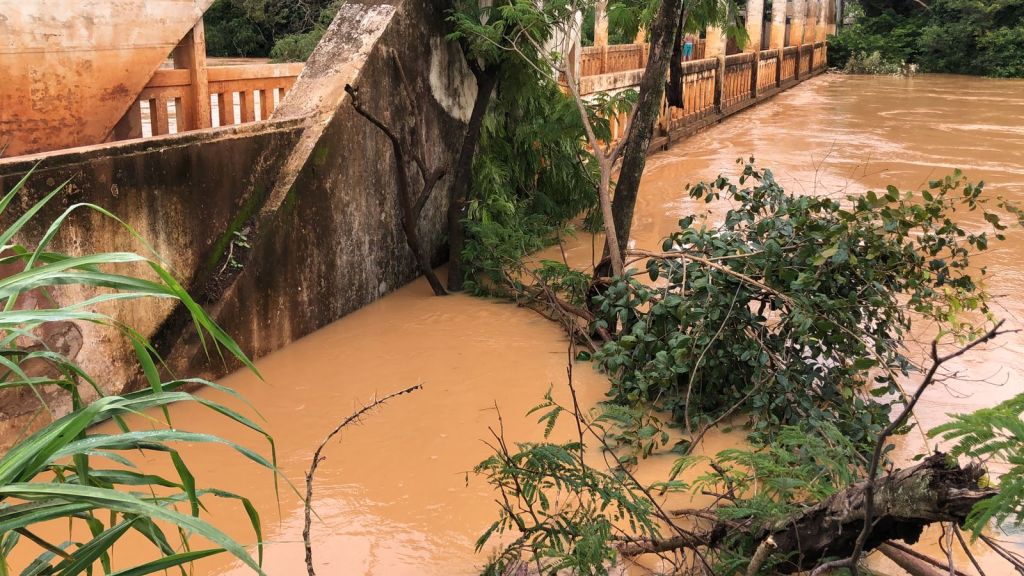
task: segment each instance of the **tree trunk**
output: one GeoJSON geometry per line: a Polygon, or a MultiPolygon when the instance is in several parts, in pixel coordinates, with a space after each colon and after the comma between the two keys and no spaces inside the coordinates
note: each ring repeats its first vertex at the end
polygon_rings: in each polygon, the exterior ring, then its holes
{"type": "Polygon", "coordinates": [[[458,291],[462,289],[464,273],[462,262],[462,254],[465,244],[465,227],[462,221],[465,216],[465,209],[472,180],[473,161],[480,137],[485,116],[498,79],[497,66],[491,65],[481,70],[472,64],[472,69],[477,82],[477,93],[472,111],[455,168],[447,212],[449,246],[448,291],[458,291]]]}
{"type": "Polygon", "coordinates": [[[620,254],[624,255],[628,244],[632,219],[641,177],[646,163],[646,155],[652,138],[655,122],[659,114],[669,62],[672,57],[674,34],[682,9],[683,0],[663,0],[651,28],[651,48],[648,64],[641,79],[635,113],[631,124],[615,191],[613,205],[614,225],[616,230],[620,254]]]}
{"type": "MultiPolygon", "coordinates": [[[[974,505],[997,494],[997,489],[979,487],[978,481],[984,473],[980,467],[970,465],[964,468],[948,463],[946,454],[936,453],[917,465],[880,478],[876,482],[874,502],[875,512],[874,528],[865,544],[865,552],[891,540],[902,540],[910,544],[916,543],[926,525],[936,522],[951,522],[962,523],[974,505]]],[[[842,558],[850,555],[863,525],[866,482],[861,481],[807,510],[755,534],[756,540],[762,542],[770,537],[777,545],[772,555],[789,556],[789,561],[775,568],[782,573],[792,573],[813,568],[826,558],[842,558]]],[[[715,531],[724,536],[723,528],[715,531]]]]}
{"type": "Polygon", "coordinates": [[[682,67],[684,32],[689,9],[687,8],[682,9],[675,32],[672,47],[672,52],[669,70],[669,79],[667,97],[669,105],[680,108],[684,108],[683,89],[683,67],[682,67]]]}

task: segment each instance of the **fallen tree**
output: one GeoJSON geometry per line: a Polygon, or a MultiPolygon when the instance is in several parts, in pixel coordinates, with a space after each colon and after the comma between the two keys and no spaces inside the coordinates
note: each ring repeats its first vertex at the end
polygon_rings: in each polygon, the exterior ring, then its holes
{"type": "MultiPolygon", "coordinates": [[[[813,569],[827,558],[848,557],[853,551],[864,524],[867,480],[854,484],[812,507],[767,526],[718,521],[708,532],[657,540],[641,541],[619,544],[618,552],[627,557],[702,547],[713,549],[724,544],[727,537],[735,537],[742,531],[753,537],[758,549],[769,550],[772,557],[785,559],[772,567],[778,572],[789,573],[813,569]]],[[[895,471],[875,481],[873,526],[863,549],[868,552],[890,540],[900,540],[913,545],[928,525],[938,522],[951,522],[961,526],[975,504],[999,494],[997,489],[978,485],[985,471],[974,463],[962,468],[944,453],[935,453],[913,467],[895,471]]]]}
{"type": "MultiPolygon", "coordinates": [[[[942,453],[934,453],[915,466],[894,472],[875,481],[873,504],[873,527],[864,543],[864,551],[869,551],[890,540],[901,540],[909,544],[916,543],[925,527],[936,522],[952,522],[960,526],[977,503],[995,496],[999,490],[980,486],[978,481],[986,474],[981,467],[973,464],[962,467],[942,453]]],[[[865,522],[867,480],[854,484],[796,516],[782,520],[772,526],[758,530],[755,537],[760,543],[770,539],[775,543],[774,556],[788,558],[775,567],[778,572],[789,573],[815,568],[823,559],[851,556],[865,522]]]]}

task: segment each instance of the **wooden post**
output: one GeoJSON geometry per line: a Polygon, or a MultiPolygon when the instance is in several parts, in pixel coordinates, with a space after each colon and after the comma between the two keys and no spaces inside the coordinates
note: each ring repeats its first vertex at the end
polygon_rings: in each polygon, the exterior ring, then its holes
{"type": "Polygon", "coordinates": [[[228,91],[217,93],[219,118],[219,126],[223,127],[235,124],[234,105],[234,96],[233,92],[228,91]]]}
{"type": "Polygon", "coordinates": [[[183,99],[183,103],[178,120],[178,132],[206,128],[212,126],[211,110],[206,55],[205,35],[203,22],[201,19],[195,26],[182,40],[173,52],[172,56],[175,68],[190,70],[190,84],[188,97],[183,99]]]}
{"type": "Polygon", "coordinates": [[[722,113],[722,106],[724,93],[726,62],[726,57],[723,51],[717,55],[717,65],[715,83],[714,108],[717,113],[722,113]]]}
{"type": "Polygon", "coordinates": [[[255,122],[255,110],[254,91],[247,89],[239,92],[239,98],[241,123],[255,122]]]}
{"type": "Polygon", "coordinates": [[[751,84],[750,89],[751,97],[755,100],[758,96],[758,89],[760,69],[760,50],[755,50],[751,76],[751,84]]]}
{"type": "Polygon", "coordinates": [[[263,89],[259,91],[260,93],[260,120],[265,121],[269,118],[273,110],[273,89],[263,89]]]}
{"type": "Polygon", "coordinates": [[[169,133],[169,123],[167,113],[167,102],[162,98],[154,98],[149,100],[150,115],[152,136],[164,135],[169,133]]]}
{"type": "Polygon", "coordinates": [[[782,78],[784,58],[784,47],[779,47],[777,51],[776,76],[775,80],[775,84],[776,88],[781,88],[782,84],[782,78]]]}

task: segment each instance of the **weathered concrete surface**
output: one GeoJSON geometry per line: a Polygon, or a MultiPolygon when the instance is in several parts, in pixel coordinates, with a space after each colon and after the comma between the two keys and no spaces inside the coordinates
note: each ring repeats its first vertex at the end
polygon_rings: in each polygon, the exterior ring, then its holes
{"type": "Polygon", "coordinates": [[[0,148],[7,144],[6,157],[105,142],[116,123],[121,118],[163,60],[202,16],[213,0],[0,0],[0,148]]]}
{"type": "MultiPolygon", "coordinates": [[[[306,103],[294,101],[310,94],[330,94],[334,112],[291,186],[275,208],[270,202],[264,209],[248,264],[214,308],[218,320],[251,354],[262,356],[351,312],[410,281],[419,274],[401,229],[391,144],[381,132],[353,110],[347,94],[339,101],[333,98],[346,82],[358,88],[366,106],[385,123],[396,128],[415,121],[417,132],[423,135],[427,166],[453,167],[464,128],[456,95],[475,91],[475,83],[459,52],[444,41],[444,5],[427,0],[409,0],[393,5],[371,2],[345,5],[281,108],[283,116],[306,103]],[[347,67],[330,74],[319,73],[322,55],[338,62],[337,42],[345,43],[345,32],[381,18],[385,20],[380,36],[357,71],[347,67]],[[410,85],[402,86],[390,52],[395,54],[410,85]]],[[[419,232],[435,262],[441,261],[450,174],[442,180],[422,213],[419,232]]],[[[178,353],[191,352],[192,360],[176,359],[176,364],[201,368],[205,362],[202,355],[179,348],[178,353]]]]}
{"type": "MultiPolygon", "coordinates": [[[[18,241],[32,244],[42,236],[51,221],[73,204],[84,202],[96,204],[116,214],[139,233],[187,288],[213,262],[220,237],[240,221],[240,215],[253,211],[266,196],[289,148],[299,139],[301,124],[294,122],[265,123],[258,131],[251,128],[200,132],[115,145],[82,148],[54,154],[0,160],[0,189],[7,191],[38,162],[23,194],[10,206],[0,222],[5,228],[21,213],[67,179],[71,180],[64,193],[53,199],[19,235],[18,241]]],[[[85,371],[93,374],[109,394],[120,392],[123,384],[133,379],[139,371],[127,342],[113,331],[82,322],[79,326],[83,343],[74,350],[85,371]]],[[[54,240],[52,249],[70,254],[130,250],[151,256],[147,246],[137,241],[114,220],[89,209],[77,209],[54,240]]],[[[171,309],[169,301],[152,299],[106,306],[101,310],[112,314],[149,336],[155,332],[171,309]]],[[[33,398],[10,392],[0,395],[0,421],[17,429],[18,417],[39,406],[33,398]]],[[[96,293],[82,288],[68,287],[54,293],[59,303],[77,302],[96,293]]],[[[67,407],[59,402],[61,394],[47,394],[59,410],[67,407]]],[[[146,269],[135,268],[142,275],[153,274],[146,269]]],[[[48,343],[63,347],[57,338],[48,343]]],[[[21,306],[34,306],[23,300],[21,306]]]]}
{"type": "Polygon", "coordinates": [[[579,79],[580,89],[581,95],[587,95],[599,92],[613,92],[629,88],[633,88],[637,87],[644,72],[644,69],[637,69],[621,72],[616,72],[600,75],[583,77],[579,79]]]}
{"type": "MultiPolygon", "coordinates": [[[[351,2],[342,9],[310,63],[270,122],[0,160],[0,188],[8,188],[38,160],[42,162],[22,203],[1,218],[0,225],[8,223],[54,185],[72,176],[72,185],[19,240],[27,243],[39,237],[41,227],[72,202],[93,202],[118,215],[148,240],[195,296],[252,357],[260,357],[355,310],[418,276],[418,268],[401,232],[393,153],[387,137],[354,111],[343,89],[346,83],[358,86],[368,108],[390,126],[405,127],[414,122],[423,142],[428,166],[453,166],[464,128],[465,100],[476,90],[460,51],[444,40],[444,7],[432,0],[409,0],[396,4],[351,2]],[[224,266],[233,231],[243,229],[252,248],[234,255],[244,266],[240,272],[224,266]],[[396,54],[409,85],[401,84],[391,53],[396,54]]],[[[202,354],[173,304],[151,301],[119,306],[114,313],[154,340],[176,374],[218,376],[231,368],[202,354]]],[[[81,325],[83,343],[77,359],[113,393],[141,382],[128,343],[117,335],[81,325]]],[[[144,251],[110,220],[85,212],[74,217],[53,248],[73,253],[131,249],[144,251]]],[[[449,176],[444,177],[424,210],[419,233],[437,262],[441,257],[449,176]]],[[[0,398],[0,409],[12,414],[24,412],[23,400],[0,398]]],[[[58,294],[62,302],[79,301],[86,293],[69,289],[58,294]]]]}

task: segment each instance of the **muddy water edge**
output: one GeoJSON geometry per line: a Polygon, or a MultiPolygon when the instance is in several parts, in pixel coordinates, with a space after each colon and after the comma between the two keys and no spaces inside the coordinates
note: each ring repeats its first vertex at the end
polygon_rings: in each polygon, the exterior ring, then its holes
{"type": "MultiPolygon", "coordinates": [[[[476,574],[486,555],[474,553],[473,542],[495,517],[494,493],[468,470],[490,453],[486,443],[501,411],[509,440],[539,440],[542,427],[524,413],[552,386],[556,396],[566,400],[567,341],[558,327],[533,313],[509,304],[460,295],[434,299],[421,280],[257,362],[265,381],[241,372],[221,381],[242,393],[262,415],[277,444],[281,471],[300,488],[314,448],[339,421],[373,396],[422,382],[423,390],[396,400],[345,432],[327,448],[318,473],[313,534],[317,566],[320,574],[431,575],[476,574]]],[[[1024,81],[928,75],[910,78],[823,75],[650,158],[642,186],[631,240],[638,247],[657,247],[682,216],[699,209],[686,199],[684,184],[737,173],[736,158],[755,156],[759,165],[771,168],[786,189],[824,195],[883,188],[888,184],[914,189],[959,167],[973,180],[984,180],[989,191],[1024,202],[1024,81]]],[[[271,575],[303,574],[302,503],[286,485],[276,497],[270,475],[227,450],[204,447],[182,449],[200,485],[221,487],[251,497],[264,519],[265,569],[271,575]]],[[[964,378],[929,391],[917,410],[924,429],[944,421],[948,412],[974,410],[1020,393],[1024,341],[1013,335],[994,347],[965,358],[958,367],[964,378]]],[[[1024,319],[1024,235],[1016,231],[984,257],[990,290],[1000,296],[996,313],[1019,327],[1024,319]]],[[[177,406],[172,414],[178,428],[219,434],[257,448],[262,441],[194,406],[177,406]]],[[[604,397],[609,382],[586,364],[577,364],[573,376],[583,404],[591,406],[604,397]]],[[[240,508],[209,502],[215,522],[244,543],[255,539],[240,508]]],[[[197,574],[245,574],[249,571],[226,556],[200,561],[197,574]]],[[[742,432],[708,434],[699,450],[709,454],[743,443],[742,432]]],[[[590,262],[592,239],[579,236],[564,246],[571,262],[590,262]]],[[[672,460],[667,455],[640,464],[644,480],[662,479],[672,460]]],[[[916,432],[900,440],[896,458],[905,459],[925,448],[925,440],[916,432]]],[[[115,564],[127,565],[149,551],[118,549],[115,564]]],[[[1009,570],[995,556],[981,555],[989,575],[1009,570]]],[[[937,556],[936,532],[918,547],[937,556]]],[[[876,569],[899,575],[893,566],[873,559],[876,569]]],[[[916,340],[928,341],[928,327],[923,327],[916,340]]],[[[566,427],[554,434],[568,439],[573,432],[566,427]]]]}

